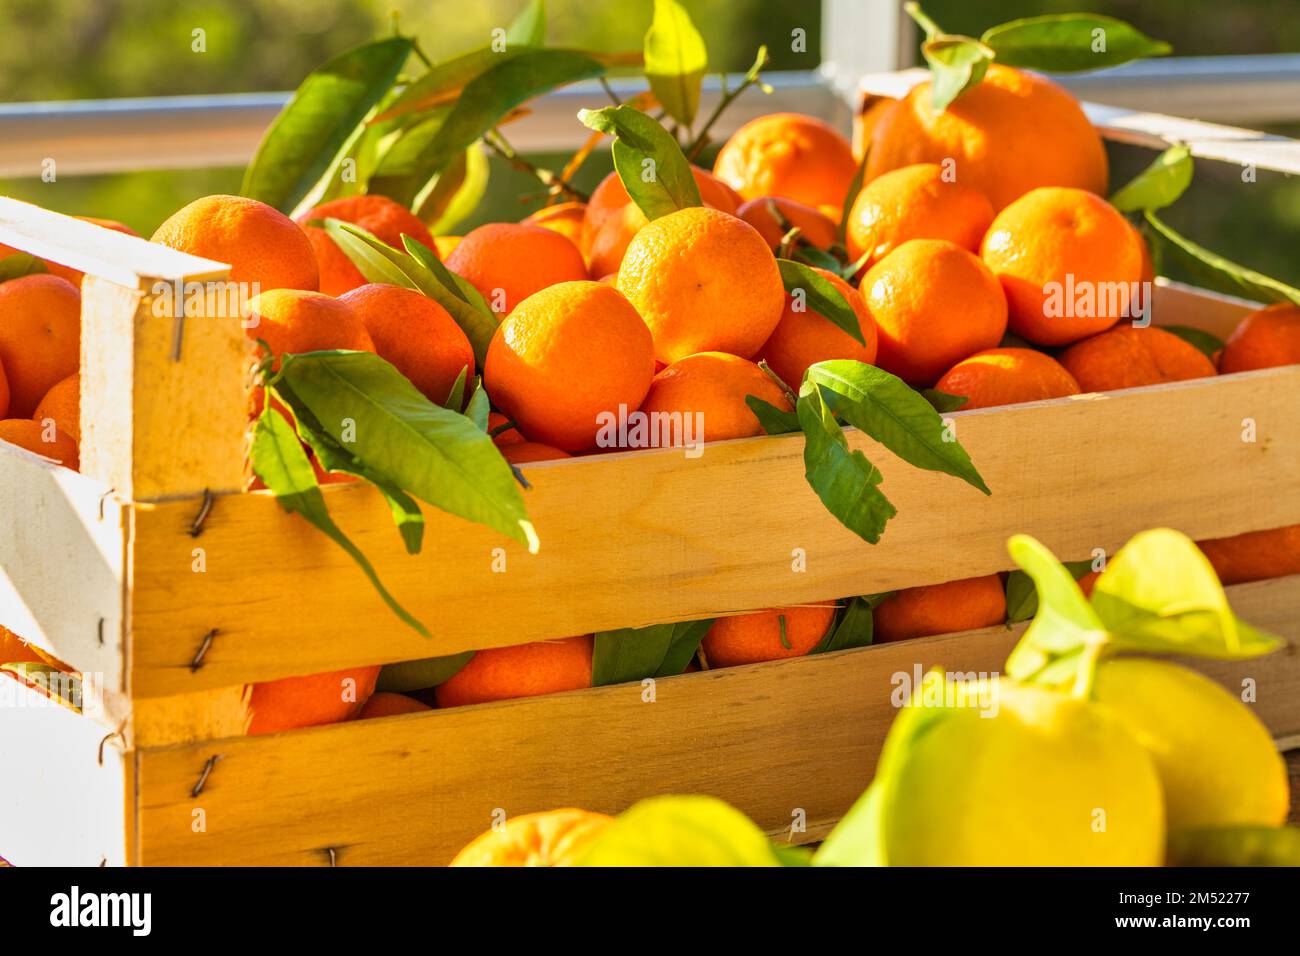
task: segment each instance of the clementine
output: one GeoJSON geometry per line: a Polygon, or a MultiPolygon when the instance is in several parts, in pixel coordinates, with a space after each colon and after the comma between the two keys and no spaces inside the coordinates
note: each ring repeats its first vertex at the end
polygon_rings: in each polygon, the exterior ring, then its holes
{"type": "Polygon", "coordinates": [[[835,616],[836,606],[832,600],[820,604],[771,609],[747,614],[718,618],[702,639],[701,650],[710,668],[719,668],[806,655],[817,646],[830,628],[835,616]]]}
{"type": "Polygon", "coordinates": [[[819,274],[833,285],[849,303],[856,315],[864,342],[860,342],[792,295],[787,294],[781,318],[771,335],[759,350],[757,359],[767,362],[768,366],[793,389],[797,390],[808,367],[817,362],[835,359],[848,359],[870,364],[877,360],[878,332],[861,293],[838,276],[826,270],[816,269],[819,274]]]}
{"type": "Polygon", "coordinates": [[[1045,353],[1023,348],[997,348],[980,352],[956,364],[939,379],[935,387],[945,393],[963,396],[969,400],[960,408],[973,409],[1036,401],[1080,394],[1080,385],[1066,368],[1045,353]]]}
{"type": "Polygon", "coordinates": [[[512,817],[499,827],[494,827],[476,838],[459,852],[449,865],[453,867],[561,867],[573,865],[587,846],[613,819],[606,815],[578,809],[567,808],[512,817]]]}
{"type": "Polygon", "coordinates": [[[593,640],[590,635],[580,636],[477,651],[466,666],[434,690],[439,707],[451,707],[500,700],[534,696],[589,687],[591,683],[593,640]]]}
{"type": "Polygon", "coordinates": [[[335,199],[321,204],[299,216],[297,220],[308,239],[318,261],[320,274],[319,291],[334,296],[339,296],[366,283],[366,279],[323,228],[307,224],[332,218],[354,224],[368,231],[393,248],[405,251],[401,236],[408,235],[431,249],[435,247],[433,239],[424,223],[404,206],[383,195],[358,195],[335,199]]]}
{"type": "Polygon", "coordinates": [[[653,422],[670,423],[680,417],[684,426],[657,435],[659,445],[680,445],[686,438],[686,427],[690,428],[695,441],[717,441],[763,434],[763,428],[746,402],[746,396],[752,395],[787,411],[793,410],[783,390],[755,364],[739,357],[721,352],[703,352],[688,356],[669,365],[655,376],[641,408],[653,422]],[[695,433],[695,422],[702,424],[702,432],[695,433]]]}
{"type": "Polygon", "coordinates": [[[356,717],[374,691],[380,670],[380,666],[367,666],[253,684],[249,706],[250,718],[247,734],[254,735],[340,722],[356,717]]]}
{"type": "Polygon", "coordinates": [[[30,417],[39,402],[54,385],[79,370],[81,298],[78,288],[65,279],[47,274],[34,274],[0,283],[0,362],[9,390],[8,414],[17,417],[30,417]]]}
{"type": "Polygon", "coordinates": [[[558,232],[535,225],[515,223],[490,223],[469,232],[446,259],[448,269],[467,279],[484,297],[493,311],[501,315],[509,314],[519,303],[536,292],[560,283],[588,279],[587,270],[581,254],[575,244],[558,232]]]}
{"type": "Polygon", "coordinates": [[[1003,623],[1007,615],[1003,583],[999,575],[993,574],[932,585],[902,589],[884,600],[874,609],[873,621],[875,642],[887,642],[978,629],[1003,623]]]}
{"type": "Polygon", "coordinates": [[[747,200],[763,196],[779,196],[821,209],[837,217],[858,168],[848,139],[828,123],[816,117],[783,111],[758,117],[741,126],[720,149],[714,164],[714,174],[747,200]]]}
{"type": "Polygon", "coordinates": [[[1300,524],[1196,542],[1210,561],[1222,583],[1228,585],[1291,575],[1300,573],[1300,524]]]}
{"type": "Polygon", "coordinates": [[[250,338],[264,340],[276,357],[284,353],[297,354],[321,350],[340,349],[375,352],[374,343],[361,319],[346,302],[321,293],[284,288],[263,292],[248,303],[247,332],[250,338]]]}
{"type": "Polygon", "coordinates": [[[32,416],[34,421],[42,424],[52,420],[59,432],[68,435],[75,443],[80,441],[79,397],[80,379],[79,373],[75,373],[53,385],[38,404],[32,416]]]}
{"type": "Polygon", "coordinates": [[[1224,374],[1300,363],[1300,306],[1289,302],[1282,302],[1254,311],[1243,318],[1226,341],[1219,360],[1219,371],[1224,374]]]}
{"type": "Polygon", "coordinates": [[[1214,365],[1204,353],[1178,336],[1153,326],[1140,328],[1124,324],[1071,345],[1061,353],[1060,360],[1086,392],[1099,392],[1214,376],[1216,372],[1214,365]]]}
{"type": "Polygon", "coordinates": [[[736,215],[754,227],[775,252],[779,249],[785,235],[793,228],[798,228],[803,239],[819,249],[827,250],[836,242],[836,226],[833,220],[813,207],[782,197],[760,197],[746,202],[736,211],[736,215]]]}

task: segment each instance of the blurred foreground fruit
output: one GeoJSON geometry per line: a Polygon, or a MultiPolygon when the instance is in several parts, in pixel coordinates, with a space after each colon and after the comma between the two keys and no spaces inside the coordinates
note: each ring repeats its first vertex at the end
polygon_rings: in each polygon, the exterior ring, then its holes
{"type": "Polygon", "coordinates": [[[1251,825],[1275,826],[1285,822],[1289,808],[1289,790],[1286,766],[1267,729],[1245,704],[1215,682],[1187,668],[1159,660],[1125,657],[1103,660],[1096,673],[1094,698],[1116,713],[1149,753],[1161,777],[1168,829],[1172,832],[1197,827],[1251,825]]]}
{"type": "Polygon", "coordinates": [[[1063,346],[1109,328],[1122,318],[1138,318],[1143,268],[1142,242],[1124,217],[1103,199],[1083,189],[1050,187],[1036,189],[1015,200],[997,215],[981,243],[981,256],[1006,290],[1010,330],[1037,345],[1063,346]]]}
{"type": "Polygon", "coordinates": [[[591,687],[593,640],[590,634],[505,647],[476,651],[472,659],[458,672],[434,690],[439,707],[452,707],[494,701],[527,697],[591,687]]]}
{"type": "Polygon", "coordinates": [[[1121,324],[1107,331],[1075,343],[1061,353],[1060,362],[1074,377],[1085,392],[1099,392],[1214,376],[1216,372],[1214,365],[1204,353],[1178,336],[1153,326],[1140,328],[1127,324],[1121,324]]]}
{"type": "Polygon", "coordinates": [[[913,239],[941,239],[950,241],[973,253],[978,251],[980,243],[994,216],[992,205],[984,195],[969,185],[954,180],[936,163],[923,163],[892,170],[869,182],[856,197],[846,222],[846,237],[850,262],[855,262],[868,253],[864,266],[869,267],[905,241],[913,239]]]}
{"type": "Polygon", "coordinates": [[[722,351],[749,359],[773,332],[781,316],[785,296],[784,287],[773,253],[756,229],[736,217],[708,208],[694,207],[664,215],[639,231],[630,244],[618,272],[617,286],[641,315],[654,337],[655,358],[667,364],[697,352],[722,351]]]}
{"type": "Polygon", "coordinates": [[[765,196],[779,196],[830,212],[837,216],[858,168],[848,140],[831,125],[813,116],[786,112],[768,114],[751,120],[739,128],[720,149],[714,164],[714,174],[747,200],[765,196]]]}
{"type": "Polygon", "coordinates": [[[81,295],[78,288],[65,279],[47,274],[34,274],[0,283],[0,363],[9,391],[8,415],[15,418],[29,418],[41,400],[54,385],[79,371],[81,295]]]}
{"type": "Polygon", "coordinates": [[[1041,75],[993,63],[982,80],[970,88],[939,113],[933,108],[931,82],[920,83],[881,116],[873,132],[864,178],[869,182],[889,170],[918,163],[955,162],[956,180],[986,195],[997,211],[1034,188],[1045,186],[1072,186],[1104,196],[1108,181],[1107,156],[1100,136],[1072,95],[1041,75]]]}
{"type": "Polygon", "coordinates": [[[1287,302],[1274,304],[1249,314],[1242,319],[1226,342],[1219,360],[1219,371],[1224,374],[1300,363],[1300,306],[1287,302]]]}
{"type": "Polygon", "coordinates": [[[9,442],[36,454],[52,459],[74,471],[79,468],[79,450],[76,442],[54,427],[47,427],[30,419],[0,419],[0,441],[9,442]]]}
{"type": "Polygon", "coordinates": [[[555,284],[588,279],[588,274],[581,253],[571,241],[556,231],[529,224],[509,223],[489,223],[469,232],[446,259],[447,267],[467,280],[483,295],[491,309],[500,316],[507,315],[529,296],[555,284]]]}
{"type": "Polygon", "coordinates": [[[1023,348],[997,348],[982,351],[956,364],[939,379],[935,386],[940,392],[967,397],[968,401],[960,407],[964,410],[998,406],[1056,398],[1080,394],[1081,390],[1078,382],[1061,364],[1045,353],[1023,348]]]}
{"type": "Polygon", "coordinates": [[[508,818],[504,824],[486,831],[461,850],[449,865],[455,867],[558,867],[574,865],[591,840],[613,820],[608,815],[578,809],[560,809],[508,818]]]}
{"type": "Polygon", "coordinates": [[[787,411],[793,410],[782,389],[754,363],[723,352],[703,352],[688,356],[671,364],[655,375],[640,411],[651,416],[651,428],[658,439],[663,437],[654,427],[654,416],[680,415],[683,420],[682,432],[663,444],[684,444],[688,428],[692,442],[725,440],[764,434],[763,428],[746,402],[746,396],[752,395],[787,411]]]}
{"type": "Polygon", "coordinates": [[[1160,781],[1150,757],[1117,716],[1101,706],[1058,693],[1002,679],[991,685],[983,680],[964,687],[965,705],[949,708],[912,741],[884,804],[883,833],[886,860],[890,866],[1159,866],[1164,859],[1165,831],[1160,781]],[[991,702],[987,710],[976,705],[980,698],[991,702]]]}
{"type": "Polygon", "coordinates": [[[838,276],[826,270],[818,268],[814,270],[836,288],[854,310],[864,342],[860,342],[803,302],[797,310],[795,297],[787,294],[781,318],[768,340],[761,347],[755,360],[766,361],[771,369],[794,390],[798,389],[808,367],[817,362],[835,359],[847,359],[870,364],[876,361],[878,346],[878,332],[861,293],[838,276]]]}
{"type": "Polygon", "coordinates": [[[247,290],[248,295],[279,289],[319,290],[320,274],[315,253],[307,236],[297,224],[272,207],[252,199],[226,195],[214,195],[195,200],[175,213],[158,227],[150,240],[197,256],[231,265],[230,280],[237,283],[258,284],[261,288],[247,290]]]}
{"type": "Polygon", "coordinates": [[[772,609],[746,614],[719,618],[704,636],[701,647],[710,668],[719,668],[806,655],[819,644],[833,622],[836,610],[835,601],[827,601],[823,604],[772,609]]]}
{"type": "Polygon", "coordinates": [[[434,247],[433,239],[424,223],[405,207],[385,196],[375,194],[338,198],[317,206],[296,218],[312,247],[319,265],[319,291],[329,295],[338,296],[365,284],[367,280],[323,228],[307,224],[332,218],[360,226],[393,248],[404,252],[403,235],[408,235],[430,248],[434,247]]]}
{"type": "Polygon", "coordinates": [[[907,241],[873,266],[865,275],[859,286],[879,333],[876,364],[914,386],[931,386],[952,365],[977,352],[997,347],[1007,327],[1007,301],[993,273],[979,258],[950,241],[920,239],[907,241]]]}
{"type": "Polygon", "coordinates": [[[377,665],[282,679],[253,685],[249,706],[250,720],[247,733],[253,735],[340,722],[357,716],[373,692],[381,669],[377,665]]]}
{"type": "Polygon", "coordinates": [[[1210,562],[1222,584],[1230,585],[1296,574],[1300,574],[1300,524],[1246,533],[1227,537],[1196,542],[1210,562]]]}
{"type": "Polygon", "coordinates": [[[653,343],[648,329],[630,303],[615,289],[592,281],[576,281],[552,286],[526,299],[499,326],[490,343],[484,367],[484,384],[495,405],[531,439],[568,451],[582,451],[594,446],[603,414],[618,416],[620,406],[631,412],[643,401],[654,373],[653,343]]]}
{"type": "Polygon", "coordinates": [[[875,642],[887,642],[978,629],[1003,623],[1006,618],[1005,590],[999,575],[994,574],[931,585],[902,589],[879,603],[873,611],[874,638],[875,642]]]}
{"type": "Polygon", "coordinates": [[[466,382],[472,386],[475,370],[473,349],[464,333],[451,316],[441,305],[419,292],[387,284],[365,284],[341,296],[339,300],[350,308],[369,334],[376,353],[390,363],[433,403],[443,405],[463,370],[466,374],[466,382]]]}

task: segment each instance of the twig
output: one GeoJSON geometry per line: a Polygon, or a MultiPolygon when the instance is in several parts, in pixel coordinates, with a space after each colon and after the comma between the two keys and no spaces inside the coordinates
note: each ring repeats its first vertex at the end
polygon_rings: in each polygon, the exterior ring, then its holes
{"type": "Polygon", "coordinates": [[[503,137],[498,129],[493,128],[483,138],[483,142],[496,154],[509,162],[515,169],[533,176],[547,188],[549,194],[560,192],[579,202],[587,202],[590,197],[585,193],[570,184],[551,170],[531,163],[518,154],[503,137]]]}
{"type": "Polygon", "coordinates": [[[726,89],[725,75],[723,79],[723,95],[717,106],[703,126],[695,140],[686,152],[687,160],[694,161],[709,142],[708,135],[709,131],[729,105],[747,89],[751,86],[762,82],[758,72],[770,61],[765,47],[761,47],[754,64],[744,77],[742,83],[733,91],[726,89]]]}
{"type": "Polygon", "coordinates": [[[621,106],[622,102],[609,84],[605,76],[600,76],[599,82],[615,107],[621,106]]]}

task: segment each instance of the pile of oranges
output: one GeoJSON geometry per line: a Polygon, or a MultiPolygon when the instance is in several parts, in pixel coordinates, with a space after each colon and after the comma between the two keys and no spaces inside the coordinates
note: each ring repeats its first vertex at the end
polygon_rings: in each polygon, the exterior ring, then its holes
{"type": "MultiPolygon", "coordinates": [[[[257,201],[231,196],[206,196],[179,210],[156,230],[152,241],[231,265],[232,281],[258,284],[249,333],[278,355],[339,348],[374,352],[392,364],[432,401],[443,405],[461,373],[480,375],[494,407],[489,426],[504,457],[515,464],[603,452],[601,417],[639,413],[702,420],[704,441],[757,436],[764,431],[745,399],[753,395],[787,412],[810,364],[836,358],[875,364],[914,386],[962,396],[976,409],[1300,363],[1300,308],[1278,304],[1249,315],[1213,361],[1184,339],[1141,322],[1153,274],[1142,235],[1104,197],[1108,171],[1102,143],[1073,98],[1046,79],[994,63],[985,79],[940,114],[932,111],[925,83],[876,118],[861,191],[848,196],[860,165],[844,135],[819,119],[788,112],[764,116],[741,127],[721,148],[712,169],[692,168],[703,204],[648,220],[615,173],[602,180],[587,202],[555,204],[516,223],[492,223],[460,237],[435,236],[408,210],[379,194],[329,201],[293,220],[257,201]],[[480,292],[501,320],[480,369],[466,335],[442,305],[412,290],[368,282],[319,224],[328,217],[358,224],[397,249],[405,235],[424,243],[480,292]],[[862,331],[861,342],[786,292],[775,254],[792,244],[824,252],[842,245],[853,268],[821,272],[853,309],[862,331]]],[[[80,277],[54,268],[0,284],[0,438],[77,468],[80,277]]],[[[252,696],[253,732],[589,687],[593,638],[580,636],[481,652],[424,700],[373,693],[378,667],[258,684],[252,696]]],[[[889,641],[995,625],[1007,615],[1001,577],[989,576],[897,592],[875,608],[875,640],[889,641]]],[[[807,654],[834,626],[836,601],[721,618],[702,641],[705,666],[722,667],[807,654]]],[[[1204,543],[1225,583],[1300,572],[1300,526],[1204,543]]]]}

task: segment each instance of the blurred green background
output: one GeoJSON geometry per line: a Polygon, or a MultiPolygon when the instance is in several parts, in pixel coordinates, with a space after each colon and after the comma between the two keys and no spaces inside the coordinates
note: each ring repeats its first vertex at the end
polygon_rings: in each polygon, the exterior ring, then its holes
{"type": "MultiPolygon", "coordinates": [[[[321,61],[355,44],[392,32],[393,15],[435,61],[486,41],[493,28],[508,25],[524,0],[10,0],[3,0],[4,30],[0,32],[0,101],[9,102],[289,90],[321,61]],[[192,52],[192,30],[205,30],[206,52],[192,52]]],[[[1293,0],[928,0],[924,9],[948,31],[978,35],[987,26],[1020,16],[1084,10],[1115,15],[1174,45],[1176,55],[1300,52],[1300,20],[1293,0]]],[[[1243,184],[1237,168],[1201,163],[1194,188],[1166,216],[1172,224],[1200,242],[1254,268],[1294,284],[1300,282],[1300,180],[1261,172],[1257,184],[1243,184]]],[[[201,194],[238,191],[241,170],[211,169],[68,177],[51,184],[33,180],[0,180],[0,192],[65,212],[122,220],[147,236],[172,211],[201,194]]],[[[812,69],[819,64],[820,3],[815,0],[682,0],[708,44],[711,69],[744,70],[761,42],[770,46],[773,69],[812,69]],[[807,53],[791,52],[790,35],[797,26],[807,31],[807,53]]],[[[639,48],[653,0],[548,0],[548,42],[613,51],[639,48]]],[[[518,196],[538,192],[535,181],[494,159],[489,195],[461,231],[483,221],[520,218],[537,205],[520,203],[518,196]]],[[[1121,182],[1150,158],[1134,151],[1114,154],[1114,181],[1121,182]]],[[[609,169],[608,156],[596,156],[585,165],[577,185],[588,189],[609,169]]],[[[536,161],[559,168],[565,156],[542,156],[536,161]]],[[[1300,136],[1300,125],[1277,131],[1300,136]]],[[[585,133],[575,124],[575,147],[585,133]]]]}

